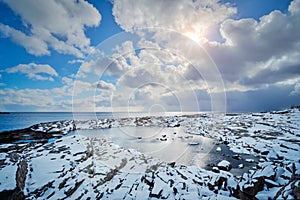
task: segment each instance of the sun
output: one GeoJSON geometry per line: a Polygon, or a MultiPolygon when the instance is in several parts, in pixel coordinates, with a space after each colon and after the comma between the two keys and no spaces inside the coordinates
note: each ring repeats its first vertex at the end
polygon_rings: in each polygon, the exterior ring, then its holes
{"type": "Polygon", "coordinates": [[[197,34],[197,33],[190,31],[186,32],[183,34],[188,37],[194,41],[197,42],[199,42],[200,35],[197,34]]]}
{"type": "Polygon", "coordinates": [[[207,34],[206,31],[206,27],[202,25],[203,26],[201,26],[197,25],[199,26],[194,26],[190,28],[184,30],[183,33],[184,35],[188,37],[192,40],[198,43],[200,43],[207,40],[206,35],[207,34]]]}

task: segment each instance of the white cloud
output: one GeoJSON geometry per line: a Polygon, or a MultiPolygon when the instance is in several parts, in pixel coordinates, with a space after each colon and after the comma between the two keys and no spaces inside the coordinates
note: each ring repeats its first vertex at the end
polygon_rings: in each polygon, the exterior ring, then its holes
{"type": "Polygon", "coordinates": [[[80,111],[91,112],[95,111],[95,108],[100,107],[99,104],[109,106],[112,92],[114,89],[113,85],[104,81],[101,81],[93,83],[85,82],[71,79],[67,77],[62,77],[63,86],[50,89],[17,89],[5,88],[2,90],[0,90],[0,101],[3,106],[12,105],[16,105],[26,107],[31,107],[36,109],[36,111],[72,111],[74,108],[74,111],[80,111]],[[74,86],[76,87],[75,92],[74,90],[74,86]]]}
{"type": "Polygon", "coordinates": [[[44,64],[40,64],[31,63],[27,64],[20,64],[14,67],[5,69],[4,71],[8,73],[15,73],[19,72],[25,74],[26,74],[27,77],[34,80],[45,80],[54,81],[53,77],[57,77],[58,75],[54,68],[53,69],[50,65],[44,64]]]}
{"type": "Polygon", "coordinates": [[[22,32],[8,26],[1,23],[0,24],[0,31],[3,35],[5,37],[9,37],[16,43],[24,47],[28,53],[38,56],[43,55],[48,55],[51,53],[50,52],[47,47],[47,43],[44,41],[34,36],[30,36],[26,35],[22,32]]]}
{"type": "Polygon", "coordinates": [[[84,32],[85,28],[88,27],[98,26],[101,19],[101,15],[95,7],[86,1],[82,0],[76,1],[70,1],[66,0],[60,1],[46,1],[38,0],[40,1],[32,0],[25,1],[9,0],[1,0],[5,3],[18,15],[20,16],[24,25],[28,30],[27,34],[6,25],[0,24],[0,31],[4,36],[9,37],[15,42],[25,48],[30,53],[36,55],[49,55],[50,53],[49,49],[52,49],[60,53],[74,55],[78,57],[82,57],[84,53],[90,53],[93,49],[90,45],[90,40],[86,36],[84,32]]]}
{"type": "Polygon", "coordinates": [[[299,81],[296,85],[295,83],[294,90],[290,93],[293,95],[299,95],[300,93],[300,83],[299,81]]]}
{"type": "Polygon", "coordinates": [[[97,84],[96,88],[97,86],[97,89],[101,90],[105,90],[114,91],[115,90],[115,86],[113,84],[105,82],[106,81],[101,80],[96,83],[97,84]]]}
{"type": "Polygon", "coordinates": [[[140,28],[157,28],[172,29],[188,35],[193,32],[196,37],[200,38],[207,35],[212,31],[222,22],[237,12],[236,8],[232,7],[228,4],[223,4],[216,0],[204,0],[188,1],[184,0],[170,1],[164,1],[156,0],[152,1],[144,0],[136,1],[124,0],[115,0],[113,3],[113,14],[117,23],[126,31],[134,31],[140,28]]]}
{"type": "Polygon", "coordinates": [[[283,82],[288,82],[296,76],[300,76],[300,62],[299,58],[300,52],[300,38],[297,36],[300,35],[300,13],[296,11],[299,7],[299,0],[294,0],[290,5],[286,14],[276,10],[262,17],[258,20],[250,18],[234,20],[235,19],[227,19],[221,25],[220,32],[225,42],[207,42],[202,44],[208,51],[218,67],[222,75],[224,81],[229,90],[239,88],[244,91],[263,88],[268,85],[272,85],[283,82]]]}
{"type": "MultiPolygon", "coordinates": [[[[227,99],[236,98],[233,102],[238,108],[240,104],[236,99],[243,94],[249,105],[253,97],[262,102],[264,92],[268,93],[268,98],[272,99],[274,93],[279,97],[280,90],[274,92],[274,88],[282,88],[285,94],[292,94],[288,102],[292,102],[291,98],[300,94],[299,78],[300,54],[300,16],[299,8],[300,0],[293,0],[286,14],[279,11],[274,11],[256,20],[251,18],[243,19],[231,19],[230,17],[237,12],[235,8],[216,0],[212,1],[149,1],[145,0],[137,1],[115,1],[113,6],[113,12],[116,21],[125,31],[132,32],[139,28],[154,27],[162,29],[151,29],[155,34],[147,34],[139,32],[140,40],[136,42],[124,41],[114,48],[110,56],[100,55],[95,56],[97,60],[73,60],[68,63],[82,62],[75,86],[73,104],[76,109],[82,111],[92,111],[96,108],[110,107],[117,108],[142,108],[147,111],[154,105],[159,105],[169,110],[181,108],[186,111],[190,109],[197,109],[203,101],[204,108],[213,107],[213,94],[222,91],[222,85],[224,81],[231,96],[227,99]],[[204,38],[219,32],[223,40],[211,41],[204,38]],[[209,54],[221,72],[222,78],[211,61],[209,54]],[[165,29],[174,29],[178,34],[162,30],[165,29]],[[103,76],[111,80],[114,84],[102,80],[103,76]],[[190,37],[200,44],[188,40],[183,35],[190,37]]],[[[75,23],[76,30],[72,27],[65,33],[61,33],[64,27],[69,27],[68,22],[72,21],[70,16],[66,18],[60,23],[54,24],[56,17],[52,16],[48,19],[35,19],[28,13],[15,9],[15,13],[20,13],[25,24],[36,26],[31,28],[28,35],[4,25],[0,26],[1,30],[8,38],[18,34],[22,37],[37,38],[37,42],[45,43],[47,45],[40,49],[33,49],[29,44],[27,48],[36,53],[46,54],[50,47],[62,53],[70,53],[79,57],[85,52],[89,52],[89,41],[84,34],[84,27],[98,25],[97,21],[83,21],[89,19],[89,12],[65,11],[77,4],[63,1],[59,2],[42,2],[42,9],[45,4],[59,6],[57,16],[63,17],[66,13],[75,12],[76,16],[80,16],[75,23]]],[[[11,102],[29,105],[52,105],[56,107],[61,103],[67,106],[72,105],[72,101],[60,97],[71,95],[73,87],[73,79],[63,77],[64,87],[47,90],[31,91],[27,90],[5,91],[4,102],[9,103],[8,98],[18,97],[11,102]],[[30,97],[26,92],[32,92],[33,96],[54,94],[48,100],[37,96],[37,103],[30,101],[30,97]]],[[[40,79],[45,72],[33,74],[31,78],[40,79]]],[[[88,3],[80,1],[84,5],[93,10],[88,3]]],[[[56,75],[47,74],[50,78],[56,75]]],[[[27,72],[19,71],[29,76],[27,72]]],[[[281,98],[280,105],[285,100],[281,98]]],[[[17,4],[10,7],[18,7],[17,4]]]]}
{"type": "Polygon", "coordinates": [[[0,98],[3,106],[4,105],[32,106],[34,107],[39,111],[57,111],[66,110],[66,109],[70,110],[72,104],[72,100],[64,100],[67,98],[71,98],[71,94],[68,87],[64,86],[60,88],[46,89],[11,89],[7,88],[3,89],[1,95],[0,93],[0,98]]]}
{"type": "MultiPolygon", "coordinates": [[[[141,37],[140,46],[146,49],[156,49],[156,53],[142,50],[139,56],[134,56],[130,65],[119,79],[118,84],[134,88],[145,82],[156,82],[180,88],[184,81],[177,82],[176,74],[181,75],[186,82],[191,81],[193,86],[197,83],[208,91],[217,91],[222,84],[217,84],[213,76],[219,76],[213,69],[213,65],[206,66],[208,59],[200,60],[207,55],[191,45],[189,41],[183,39],[181,35],[186,35],[201,45],[209,54],[218,68],[228,91],[248,92],[247,96],[252,95],[254,90],[262,91],[284,86],[286,92],[294,87],[292,94],[298,93],[298,85],[293,82],[300,74],[300,0],[293,0],[285,13],[275,10],[257,20],[252,18],[240,19],[234,19],[230,17],[236,13],[237,9],[219,1],[141,1],[135,2],[114,0],[113,14],[117,23],[127,32],[138,32],[141,37]],[[175,50],[175,55],[163,53],[160,49],[175,50]],[[163,66],[171,72],[172,76],[168,75],[161,66],[163,66]],[[178,31],[177,35],[169,32],[167,29],[178,31]],[[220,38],[216,40],[211,39],[219,33],[220,38]],[[138,29],[149,27],[150,29],[142,31],[138,29]],[[194,65],[187,65],[185,61],[190,62],[194,65]],[[143,56],[142,52],[147,52],[147,56],[143,56]],[[183,59],[178,59],[178,56],[183,56],[183,59]],[[162,43],[166,44],[160,47],[162,43]]],[[[143,96],[150,95],[149,91],[139,94],[143,96]]],[[[122,55],[127,61],[132,58],[122,55]]]]}
{"type": "Polygon", "coordinates": [[[77,60],[72,60],[68,61],[68,64],[83,63],[85,61],[81,59],[75,59],[77,60]]]}
{"type": "MultiPolygon", "coordinates": [[[[287,15],[277,10],[263,16],[258,20],[250,18],[242,19],[232,19],[231,16],[237,12],[236,8],[218,1],[140,1],[136,2],[124,1],[114,1],[113,13],[116,21],[125,31],[133,32],[140,28],[155,27],[162,29],[149,29],[155,32],[151,42],[146,39],[141,40],[141,46],[160,49],[160,46],[156,45],[162,41],[166,43],[165,48],[176,49],[180,52],[185,52],[186,59],[199,64],[199,58],[204,57],[199,52],[190,50],[186,40],[182,39],[180,34],[186,35],[194,39],[193,36],[198,37],[197,41],[207,50],[221,72],[223,80],[229,88],[227,90],[237,89],[244,90],[258,88],[266,84],[275,84],[278,82],[287,81],[295,76],[299,76],[299,58],[300,40],[298,36],[300,33],[300,23],[299,0],[295,0],[290,3],[287,15]],[[215,41],[205,40],[200,40],[199,37],[211,37],[210,34],[214,34],[219,31],[224,40],[215,41]],[[172,34],[163,30],[169,28],[179,32],[179,34],[172,34]]],[[[188,65],[183,65],[182,71],[185,78],[193,80],[206,78],[194,72],[198,70],[196,70],[188,65]]],[[[201,71],[204,74],[210,70],[202,68],[201,71]]],[[[158,58],[161,62],[166,57],[165,55],[158,58]]],[[[147,35],[139,34],[143,37],[147,35]]],[[[200,65],[205,66],[205,62],[200,65]]],[[[151,60],[151,63],[157,61],[151,60]]],[[[156,75],[153,80],[157,79],[156,75]]]]}

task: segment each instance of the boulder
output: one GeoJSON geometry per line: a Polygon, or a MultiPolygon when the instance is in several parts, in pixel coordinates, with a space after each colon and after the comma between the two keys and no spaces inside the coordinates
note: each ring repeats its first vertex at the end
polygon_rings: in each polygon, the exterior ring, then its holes
{"type": "Polygon", "coordinates": [[[230,171],[232,167],[231,163],[230,162],[226,160],[223,160],[217,164],[217,167],[221,170],[230,171]]]}

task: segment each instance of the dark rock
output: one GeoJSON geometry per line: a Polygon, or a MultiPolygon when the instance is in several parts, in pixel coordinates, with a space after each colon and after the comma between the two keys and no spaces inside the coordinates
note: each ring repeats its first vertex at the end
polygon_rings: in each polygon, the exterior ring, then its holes
{"type": "Polygon", "coordinates": [[[226,177],[222,177],[222,176],[215,182],[215,186],[217,186],[219,190],[222,188],[223,185],[225,189],[227,185],[227,178],[226,177]]]}
{"type": "Polygon", "coordinates": [[[79,186],[83,183],[84,179],[80,181],[75,183],[75,186],[72,188],[71,188],[68,190],[64,192],[68,198],[70,196],[79,188],[79,186]]]}
{"type": "Polygon", "coordinates": [[[150,191],[149,196],[150,198],[154,198],[161,199],[161,195],[162,195],[163,190],[162,188],[158,194],[155,194],[151,192],[150,191]]]}
{"type": "Polygon", "coordinates": [[[277,159],[279,160],[283,160],[285,158],[283,156],[277,155],[277,159]]]}
{"type": "Polygon", "coordinates": [[[26,177],[28,172],[28,165],[27,163],[24,159],[18,163],[18,166],[16,174],[16,181],[17,187],[21,190],[23,190],[25,186],[26,177]]]}
{"type": "Polygon", "coordinates": [[[213,172],[218,173],[220,172],[219,168],[217,167],[213,167],[212,170],[213,172]]]}
{"type": "Polygon", "coordinates": [[[171,167],[174,167],[176,163],[175,162],[171,162],[167,164],[171,167]]]}
{"type": "Polygon", "coordinates": [[[171,179],[167,182],[169,183],[170,181],[170,187],[174,187],[173,186],[175,182],[175,181],[171,179]]]}
{"type": "Polygon", "coordinates": [[[4,199],[11,200],[24,200],[25,198],[25,196],[23,192],[19,190],[21,189],[18,188],[13,189],[15,190],[5,190],[0,192],[0,199],[6,200],[4,199]]]}
{"type": "Polygon", "coordinates": [[[11,153],[9,153],[8,156],[9,157],[11,162],[15,162],[14,163],[18,161],[19,157],[19,155],[17,153],[13,152],[11,153]]]}
{"type": "Polygon", "coordinates": [[[299,200],[300,198],[300,182],[297,183],[299,183],[298,186],[295,186],[292,188],[293,194],[295,198],[295,199],[299,200]]]}
{"type": "Polygon", "coordinates": [[[267,149],[266,151],[262,151],[261,154],[262,155],[268,155],[269,153],[269,151],[267,149]]]}
{"type": "Polygon", "coordinates": [[[223,144],[228,145],[229,143],[229,142],[225,140],[224,142],[223,140],[223,144]]]}
{"type": "Polygon", "coordinates": [[[271,180],[267,179],[265,179],[265,183],[268,188],[278,187],[279,185],[279,184],[271,180]]]}
{"type": "Polygon", "coordinates": [[[265,182],[263,177],[259,177],[258,179],[253,179],[252,183],[246,184],[244,185],[240,194],[240,198],[243,199],[255,199],[255,196],[258,192],[263,190],[264,184],[265,182]]]}
{"type": "Polygon", "coordinates": [[[256,153],[260,153],[260,150],[253,148],[253,151],[256,153]]]}
{"type": "Polygon", "coordinates": [[[141,181],[148,185],[151,189],[152,188],[154,187],[154,183],[152,179],[151,181],[147,179],[149,177],[144,177],[144,175],[141,179],[141,181]]]}
{"type": "Polygon", "coordinates": [[[179,192],[178,191],[177,188],[173,187],[173,191],[175,195],[179,192]]]}

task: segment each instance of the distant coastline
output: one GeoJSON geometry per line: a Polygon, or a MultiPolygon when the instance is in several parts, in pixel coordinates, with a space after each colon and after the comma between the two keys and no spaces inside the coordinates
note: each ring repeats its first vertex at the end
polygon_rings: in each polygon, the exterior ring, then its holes
{"type": "Polygon", "coordinates": [[[0,114],[11,114],[8,112],[0,112],[0,114]]]}

